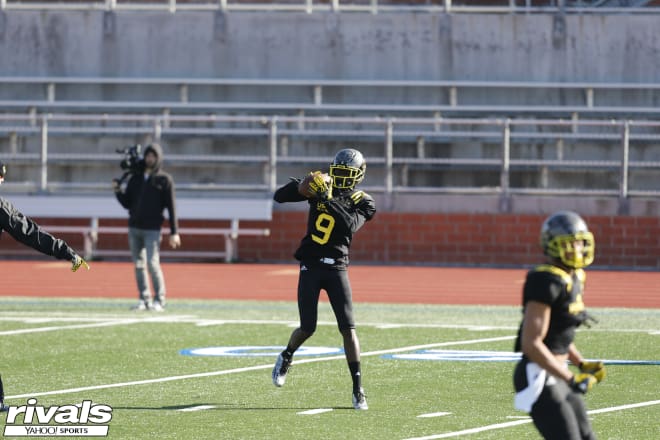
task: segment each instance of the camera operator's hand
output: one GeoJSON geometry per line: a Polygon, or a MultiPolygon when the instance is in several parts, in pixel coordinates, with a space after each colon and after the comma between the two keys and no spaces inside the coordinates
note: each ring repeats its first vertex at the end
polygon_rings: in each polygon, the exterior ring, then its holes
{"type": "Polygon", "coordinates": [[[180,235],[178,234],[171,234],[169,238],[169,244],[171,248],[175,249],[181,246],[181,242],[180,235]]]}
{"type": "Polygon", "coordinates": [[[120,183],[118,179],[113,179],[112,182],[112,187],[114,192],[116,192],[116,193],[121,191],[121,188],[120,183]]]}

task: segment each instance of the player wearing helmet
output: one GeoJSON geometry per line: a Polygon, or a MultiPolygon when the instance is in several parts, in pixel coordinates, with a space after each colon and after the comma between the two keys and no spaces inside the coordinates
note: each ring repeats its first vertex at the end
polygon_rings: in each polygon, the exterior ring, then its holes
{"type": "Polygon", "coordinates": [[[595,439],[581,396],[604,378],[606,373],[602,362],[585,361],[573,342],[577,328],[589,319],[583,301],[585,278],[584,268],[594,261],[594,239],[585,222],[578,214],[568,211],[560,211],[547,218],[541,228],[541,245],[548,262],[531,270],[527,275],[523,290],[523,318],[515,345],[515,351],[522,351],[522,360],[516,365],[513,377],[516,408],[530,413],[536,427],[544,438],[574,440],[595,439]],[[574,373],[567,367],[567,360],[580,370],[574,373]]]}
{"type": "Polygon", "coordinates": [[[337,320],[338,328],[342,335],[346,357],[353,382],[352,400],[355,409],[364,410],[369,409],[361,382],[360,349],[352,309],[352,292],[347,272],[349,261],[349,249],[355,232],[374,216],[376,211],[374,201],[368,194],[354,187],[365,177],[366,163],[362,154],[354,149],[343,149],[337,153],[329,169],[329,175],[332,181],[331,185],[321,178],[312,185],[314,191],[311,197],[306,197],[299,189],[301,179],[295,179],[278,189],[273,196],[278,203],[308,201],[309,209],[307,232],[294,255],[300,262],[300,267],[297,296],[300,319],[300,326],[292,332],[286,348],[278,357],[272,372],[272,379],[275,386],[281,387],[284,383],[295,352],[316,330],[320,289],[326,291],[337,320]]]}

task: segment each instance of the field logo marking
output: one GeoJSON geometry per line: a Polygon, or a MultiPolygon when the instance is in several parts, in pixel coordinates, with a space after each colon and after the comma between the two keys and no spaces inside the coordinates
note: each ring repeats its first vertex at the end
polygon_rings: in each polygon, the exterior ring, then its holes
{"type": "MultiPolygon", "coordinates": [[[[239,357],[275,357],[280,354],[285,347],[281,346],[222,346],[218,347],[214,347],[194,348],[181,350],[179,354],[191,356],[216,356],[239,357]]],[[[296,356],[338,355],[343,353],[343,349],[332,347],[300,347],[296,352],[296,356]]]]}
{"type": "Polygon", "coordinates": [[[91,400],[84,400],[81,405],[67,405],[46,407],[39,405],[36,398],[29,398],[25,405],[7,407],[7,418],[3,436],[26,437],[75,436],[80,437],[104,437],[108,435],[109,423],[112,418],[112,407],[104,404],[93,404],[91,400]],[[19,423],[16,419],[22,419],[19,423]]]}

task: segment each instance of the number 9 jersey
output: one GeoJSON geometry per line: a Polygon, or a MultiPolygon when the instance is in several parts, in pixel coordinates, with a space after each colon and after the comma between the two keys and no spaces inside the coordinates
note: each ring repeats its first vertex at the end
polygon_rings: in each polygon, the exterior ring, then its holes
{"type": "Polygon", "coordinates": [[[353,188],[343,190],[333,187],[333,196],[331,200],[308,199],[298,193],[298,179],[292,179],[292,181],[278,189],[274,196],[274,200],[280,203],[291,202],[307,201],[309,205],[307,231],[294,255],[296,259],[309,266],[328,265],[338,268],[345,267],[349,264],[349,250],[354,233],[360,229],[366,222],[372,219],[376,211],[375,203],[372,197],[363,191],[353,188]]]}

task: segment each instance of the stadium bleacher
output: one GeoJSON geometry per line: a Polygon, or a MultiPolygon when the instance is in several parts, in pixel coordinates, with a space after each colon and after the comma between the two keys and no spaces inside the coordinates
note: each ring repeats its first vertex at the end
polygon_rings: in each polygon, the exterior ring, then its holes
{"type": "MultiPolygon", "coordinates": [[[[168,167],[176,171],[181,190],[199,194],[241,194],[267,193],[301,168],[322,166],[339,146],[357,143],[370,157],[369,189],[387,196],[397,192],[427,194],[494,194],[499,196],[511,193],[562,194],[569,192],[618,198],[655,195],[660,185],[651,170],[660,160],[656,145],[660,131],[653,121],[657,117],[659,84],[652,80],[585,80],[577,74],[573,80],[501,79],[514,76],[508,70],[495,79],[419,79],[398,71],[387,79],[378,76],[355,79],[356,75],[282,76],[272,72],[278,65],[252,76],[249,64],[243,75],[225,76],[139,74],[146,66],[136,66],[137,71],[100,75],[74,71],[79,64],[62,61],[66,73],[54,74],[48,65],[40,74],[0,75],[0,159],[12,161],[12,178],[6,189],[15,192],[90,192],[107,190],[119,159],[113,150],[127,145],[158,140],[167,145],[168,167]]],[[[482,19],[492,6],[518,12],[518,8],[558,8],[561,2],[522,1],[449,2],[445,1],[271,2],[266,5],[357,5],[384,8],[391,5],[461,7],[482,19]]],[[[138,2],[21,2],[35,8],[56,9],[75,3],[83,7],[102,3],[107,7],[155,5],[176,6],[205,4],[214,8],[241,4],[256,7],[258,2],[201,2],[193,1],[138,2]]],[[[92,49],[111,50],[122,35],[107,35],[100,29],[92,49]]],[[[172,15],[155,13],[154,20],[178,28],[172,15]]],[[[606,6],[598,2],[562,2],[565,7],[606,6]]],[[[130,13],[121,15],[125,28],[133,24],[130,13]]],[[[87,20],[90,15],[73,11],[69,17],[87,20]]],[[[10,15],[16,2],[6,1],[2,4],[10,15]]],[[[446,52],[456,55],[463,49],[450,46],[446,52]]],[[[373,27],[388,25],[377,20],[373,27]]],[[[504,39],[502,47],[515,41],[504,39]]]]}
{"type": "Polygon", "coordinates": [[[476,116],[591,117],[614,118],[654,115],[660,111],[655,103],[660,91],[660,84],[636,82],[569,82],[441,80],[346,80],[283,78],[252,79],[248,78],[70,77],[17,77],[0,77],[0,111],[66,112],[70,111],[115,112],[135,111],[142,112],[160,111],[184,113],[219,113],[242,112],[248,114],[298,114],[302,112],[313,114],[369,114],[397,116],[433,116],[437,114],[456,116],[476,116]]]}
{"type": "Polygon", "coordinates": [[[651,121],[482,118],[406,118],[358,117],[178,115],[37,114],[30,115],[0,115],[0,133],[16,137],[10,153],[0,154],[0,159],[13,163],[12,180],[7,186],[15,191],[103,191],[109,188],[110,181],[119,171],[118,164],[121,158],[113,150],[139,135],[146,140],[167,140],[166,165],[177,174],[179,190],[194,193],[268,193],[302,167],[314,168],[324,166],[335,149],[344,142],[357,143],[369,158],[370,174],[367,188],[378,193],[495,194],[561,194],[567,192],[617,197],[658,195],[656,179],[650,170],[660,165],[655,145],[660,138],[660,123],[651,121]],[[625,156],[611,155],[623,147],[625,156]]]}
{"type": "Polygon", "coordinates": [[[473,12],[480,13],[553,12],[557,11],[583,13],[587,12],[602,13],[619,13],[623,11],[644,13],[646,8],[660,6],[660,0],[635,0],[627,2],[616,0],[278,0],[266,2],[259,0],[64,0],[55,2],[40,0],[0,0],[0,9],[12,10],[47,9],[69,10],[78,9],[133,10],[166,10],[170,12],[193,10],[252,11],[303,11],[308,13],[317,12],[367,12],[371,13],[413,11],[467,13],[473,12]]]}

